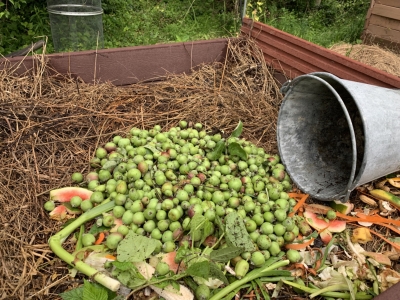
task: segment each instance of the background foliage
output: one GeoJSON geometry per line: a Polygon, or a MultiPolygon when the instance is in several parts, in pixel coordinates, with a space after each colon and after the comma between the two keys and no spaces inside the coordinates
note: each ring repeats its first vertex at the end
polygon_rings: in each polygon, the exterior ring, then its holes
{"type": "MultiPolygon", "coordinates": [[[[104,48],[144,45],[177,41],[199,40],[220,37],[236,36],[239,32],[240,26],[240,4],[244,1],[234,0],[102,0],[103,14],[104,48]]],[[[249,0],[246,15],[255,19],[320,45],[327,47],[340,41],[351,43],[359,42],[370,0],[321,0],[319,7],[314,4],[319,0],[249,0]]],[[[46,7],[46,0],[2,0],[0,4],[0,54],[4,55],[22,48],[42,38],[48,37],[47,53],[53,52],[49,17],[46,7]]]]}
{"type": "Polygon", "coordinates": [[[263,1],[251,0],[247,12],[250,17],[273,26],[284,31],[325,47],[329,47],[333,44],[339,42],[354,43],[358,43],[363,29],[367,12],[370,4],[370,0],[321,0],[319,6],[315,5],[317,0],[270,0],[263,1]]]}

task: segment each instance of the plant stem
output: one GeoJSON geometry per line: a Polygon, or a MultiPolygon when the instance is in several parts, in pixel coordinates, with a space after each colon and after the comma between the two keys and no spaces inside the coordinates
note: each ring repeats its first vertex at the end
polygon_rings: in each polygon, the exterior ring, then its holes
{"type": "MultiPolygon", "coordinates": [[[[351,295],[350,293],[342,292],[330,292],[328,291],[321,294],[320,295],[325,297],[329,297],[347,299],[351,299],[351,295]]],[[[298,284],[289,281],[283,280],[284,283],[289,285],[300,289],[306,292],[311,294],[320,291],[320,289],[316,288],[312,288],[298,284]]],[[[371,299],[374,297],[371,295],[369,295],[362,292],[355,294],[355,298],[358,300],[366,300],[371,299]]]]}
{"type": "Polygon", "coordinates": [[[117,291],[120,286],[120,282],[106,275],[101,273],[95,269],[75,257],[71,254],[66,251],[62,246],[63,241],[80,226],[105,212],[112,210],[115,205],[114,201],[99,205],[88,211],[84,213],[78,218],[73,222],[54,235],[50,237],[48,242],[51,250],[61,259],[82,273],[92,278],[96,281],[112,291],[117,291]]]}
{"type": "Polygon", "coordinates": [[[220,300],[232,291],[237,289],[248,282],[249,282],[260,277],[264,276],[264,273],[269,271],[274,270],[287,265],[290,263],[289,260],[284,260],[273,264],[267,267],[261,268],[256,269],[248,273],[246,276],[239,280],[232,283],[224,288],[208,300],[220,300]]]}
{"type": "Polygon", "coordinates": [[[185,272],[184,274],[178,275],[172,276],[174,277],[169,277],[165,278],[155,281],[149,281],[145,284],[137,288],[132,290],[130,293],[131,294],[133,294],[140,290],[141,290],[146,287],[158,284],[166,281],[170,281],[172,280],[177,281],[187,276],[188,276],[185,272]]]}
{"type": "Polygon", "coordinates": [[[349,287],[345,284],[336,284],[334,285],[325,287],[325,288],[320,289],[317,291],[310,294],[310,298],[313,298],[321,294],[328,292],[332,292],[349,290],[349,287]]]}
{"type": "Polygon", "coordinates": [[[262,282],[278,282],[282,280],[292,281],[296,278],[294,277],[290,277],[292,276],[287,277],[281,276],[278,276],[274,277],[260,277],[259,281],[260,280],[262,282]]]}

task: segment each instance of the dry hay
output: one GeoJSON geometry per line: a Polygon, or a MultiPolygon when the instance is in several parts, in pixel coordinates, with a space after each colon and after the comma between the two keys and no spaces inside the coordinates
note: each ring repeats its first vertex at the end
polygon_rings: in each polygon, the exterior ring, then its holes
{"type": "Polygon", "coordinates": [[[365,45],[337,44],[329,48],[333,51],[365,64],[371,66],[388,73],[396,76],[400,77],[400,56],[392,51],[384,49],[376,45],[365,45]]]}
{"type": "MultiPolygon", "coordinates": [[[[57,294],[77,285],[77,280],[69,277],[67,265],[54,256],[47,246],[48,237],[60,229],[60,225],[50,220],[42,208],[50,190],[71,185],[70,174],[77,171],[87,173],[90,168],[88,163],[96,147],[110,140],[113,135],[127,133],[131,127],[150,128],[159,123],[165,130],[175,125],[182,119],[205,124],[208,130],[220,129],[227,133],[231,132],[241,119],[244,123],[243,137],[256,143],[270,153],[277,153],[275,136],[278,107],[282,98],[273,77],[264,62],[262,52],[256,47],[254,42],[246,39],[238,39],[229,41],[227,56],[225,62],[202,66],[189,75],[171,76],[166,81],[149,84],[138,84],[128,87],[116,87],[109,83],[90,85],[71,78],[51,75],[41,56],[35,58],[39,68],[33,73],[15,77],[10,69],[0,71],[0,208],[0,299],[58,299],[57,294]]],[[[73,244],[67,242],[65,246],[72,250],[73,244]]]]}

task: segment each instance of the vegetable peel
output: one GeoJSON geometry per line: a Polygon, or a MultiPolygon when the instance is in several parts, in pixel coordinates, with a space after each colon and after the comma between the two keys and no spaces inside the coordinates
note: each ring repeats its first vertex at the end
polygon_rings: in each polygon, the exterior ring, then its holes
{"type": "Polygon", "coordinates": [[[376,198],[380,200],[383,200],[388,202],[395,206],[396,208],[400,209],[400,198],[389,192],[385,191],[381,189],[375,189],[370,191],[370,194],[376,198]]]}
{"type": "Polygon", "coordinates": [[[79,187],[62,187],[64,188],[55,189],[51,191],[50,192],[50,200],[61,202],[68,202],[70,201],[72,197],[77,196],[81,197],[83,201],[84,200],[88,200],[92,194],[93,192],[87,189],[79,187]]]}
{"type": "Polygon", "coordinates": [[[353,243],[357,243],[364,244],[373,240],[371,233],[369,229],[364,227],[360,227],[355,229],[354,228],[352,235],[351,240],[353,243]]]}
{"type": "Polygon", "coordinates": [[[344,203],[339,200],[335,200],[330,203],[330,205],[331,207],[338,212],[339,212],[346,215],[350,213],[353,209],[354,208],[354,204],[348,202],[344,203]]]}
{"type": "Polygon", "coordinates": [[[384,265],[391,266],[391,262],[388,256],[384,254],[380,253],[366,251],[361,254],[365,255],[366,257],[370,257],[372,258],[377,262],[384,265]]]}
{"type": "Polygon", "coordinates": [[[60,221],[65,219],[67,215],[67,210],[65,206],[64,205],[60,205],[56,207],[49,213],[50,218],[55,220],[60,221]]]}
{"type": "Polygon", "coordinates": [[[332,220],[328,222],[326,220],[318,218],[317,215],[312,212],[308,211],[305,211],[304,214],[305,219],[308,224],[315,229],[318,230],[322,241],[326,244],[327,244],[331,241],[332,237],[332,232],[337,233],[344,231],[346,228],[346,222],[339,220],[332,220]]]}

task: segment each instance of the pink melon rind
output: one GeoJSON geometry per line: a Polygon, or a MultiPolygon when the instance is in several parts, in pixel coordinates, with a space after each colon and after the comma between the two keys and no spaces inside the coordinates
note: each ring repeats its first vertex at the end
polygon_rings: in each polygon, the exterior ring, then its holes
{"type": "Polygon", "coordinates": [[[331,232],[337,233],[342,232],[346,229],[346,223],[345,221],[337,220],[333,220],[329,222],[329,225],[328,230],[331,232]]]}
{"type": "Polygon", "coordinates": [[[307,223],[312,227],[317,230],[321,230],[325,229],[329,227],[329,223],[322,219],[319,219],[315,213],[309,211],[305,211],[303,215],[307,223]]]}
{"type": "Polygon", "coordinates": [[[75,215],[83,213],[82,212],[82,210],[78,207],[72,207],[70,203],[71,202],[65,202],[61,205],[65,206],[68,213],[71,214],[75,215]]]}
{"type": "Polygon", "coordinates": [[[179,270],[183,270],[184,268],[184,266],[182,262],[180,265],[175,262],[175,258],[177,253],[178,252],[174,251],[173,252],[161,254],[161,261],[162,261],[168,264],[170,269],[171,270],[175,273],[177,273],[179,267],[179,270]]]}
{"type": "Polygon", "coordinates": [[[65,206],[63,205],[62,205],[55,207],[49,214],[50,218],[56,220],[60,221],[61,220],[65,219],[67,214],[67,210],[65,206]]]}
{"type": "Polygon", "coordinates": [[[114,225],[110,230],[111,234],[113,232],[117,232],[119,227],[122,225],[123,225],[122,219],[118,218],[115,218],[114,221],[114,225]]]}
{"type": "Polygon", "coordinates": [[[65,188],[61,188],[50,191],[50,200],[61,202],[68,202],[70,201],[72,197],[77,196],[81,197],[83,201],[84,200],[88,200],[92,194],[93,192],[87,189],[79,187],[63,187],[65,188]]]}
{"type": "Polygon", "coordinates": [[[320,233],[320,237],[324,244],[326,245],[331,241],[332,237],[332,233],[327,229],[326,229],[321,232],[320,233]]]}

